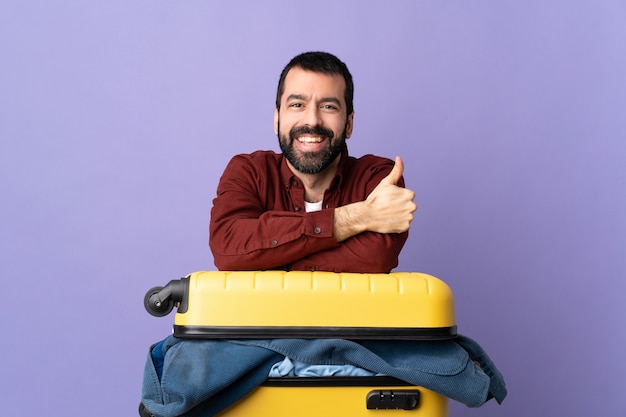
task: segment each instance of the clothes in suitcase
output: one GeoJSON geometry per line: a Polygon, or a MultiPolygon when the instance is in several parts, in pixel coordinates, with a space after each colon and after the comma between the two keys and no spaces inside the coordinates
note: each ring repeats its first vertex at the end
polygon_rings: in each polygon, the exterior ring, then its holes
{"type": "Polygon", "coordinates": [[[456,334],[453,296],[448,286],[437,278],[421,273],[364,274],[339,274],[326,272],[244,271],[232,272],[212,271],[195,273],[148,291],[144,301],[146,310],[160,317],[177,308],[173,336],[153,347],[145,370],[143,405],[155,415],[216,415],[232,417],[245,416],[380,416],[409,411],[414,416],[447,416],[448,395],[471,406],[480,406],[494,391],[499,402],[506,394],[501,376],[483,352],[492,376],[487,376],[474,364],[458,341],[473,342],[456,334]],[[268,378],[268,367],[277,362],[294,358],[310,364],[349,365],[368,370],[377,376],[294,377],[268,378]],[[167,367],[159,370],[159,360],[167,367]]]}

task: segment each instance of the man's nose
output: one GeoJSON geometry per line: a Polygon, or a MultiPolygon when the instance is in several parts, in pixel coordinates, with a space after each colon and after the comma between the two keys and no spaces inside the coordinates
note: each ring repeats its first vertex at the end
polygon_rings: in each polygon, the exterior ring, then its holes
{"type": "Polygon", "coordinates": [[[306,110],[304,117],[304,122],[306,125],[313,126],[321,125],[322,124],[322,120],[320,116],[320,111],[319,107],[315,106],[309,106],[306,110]]]}

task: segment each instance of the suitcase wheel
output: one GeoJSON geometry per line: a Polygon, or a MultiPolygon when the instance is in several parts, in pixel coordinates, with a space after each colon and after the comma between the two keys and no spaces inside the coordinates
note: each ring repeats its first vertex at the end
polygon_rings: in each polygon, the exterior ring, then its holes
{"type": "Polygon", "coordinates": [[[144,306],[147,312],[152,315],[158,317],[162,317],[168,315],[173,309],[174,305],[174,301],[171,297],[167,297],[165,300],[161,300],[161,297],[158,296],[164,288],[159,286],[149,289],[144,298],[144,306]]]}

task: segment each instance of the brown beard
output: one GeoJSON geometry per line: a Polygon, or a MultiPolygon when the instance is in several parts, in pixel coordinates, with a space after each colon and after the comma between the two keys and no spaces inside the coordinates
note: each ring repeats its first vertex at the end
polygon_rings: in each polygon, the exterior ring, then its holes
{"type": "Polygon", "coordinates": [[[340,138],[333,142],[334,133],[330,130],[318,125],[313,127],[307,126],[293,127],[289,133],[289,138],[280,134],[280,123],[278,126],[278,137],[281,150],[283,154],[294,168],[300,172],[306,174],[318,174],[325,170],[341,153],[345,147],[347,123],[340,138]],[[326,137],[330,144],[325,150],[314,152],[304,152],[298,155],[293,145],[296,137],[303,134],[307,134],[326,137]]]}

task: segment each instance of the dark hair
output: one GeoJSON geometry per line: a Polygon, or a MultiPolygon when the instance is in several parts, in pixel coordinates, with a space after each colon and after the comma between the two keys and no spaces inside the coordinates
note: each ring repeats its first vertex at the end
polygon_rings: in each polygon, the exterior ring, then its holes
{"type": "Polygon", "coordinates": [[[281,73],[278,85],[276,99],[276,108],[280,110],[280,102],[284,89],[284,85],[285,79],[289,71],[294,67],[298,67],[304,70],[331,75],[342,75],[345,81],[346,86],[344,96],[347,108],[347,114],[350,115],[353,111],[353,105],[354,87],[352,77],[345,63],[344,63],[335,56],[326,52],[307,52],[296,56],[286,66],[281,73]]]}

